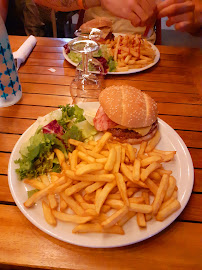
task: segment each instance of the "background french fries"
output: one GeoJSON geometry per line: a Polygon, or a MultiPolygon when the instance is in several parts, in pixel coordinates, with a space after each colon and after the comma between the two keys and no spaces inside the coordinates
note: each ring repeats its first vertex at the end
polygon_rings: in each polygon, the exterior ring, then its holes
{"type": "Polygon", "coordinates": [[[33,194],[24,204],[25,207],[31,207],[38,201],[42,199],[42,206],[44,217],[48,224],[56,226],[58,221],[68,222],[79,224],[73,229],[72,233],[87,233],[91,232],[104,233],[124,234],[123,225],[136,215],[136,218],[139,228],[146,228],[148,221],[154,218],[158,221],[162,221],[180,208],[180,204],[177,198],[177,191],[176,180],[172,175],[172,171],[165,169],[162,165],[163,162],[168,162],[173,159],[176,152],[159,150],[155,148],[160,139],[160,132],[148,142],[142,142],[138,151],[129,144],[122,144],[114,140],[109,132],[106,132],[98,142],[91,141],[84,143],[70,139],[69,143],[75,146],[75,150],[68,154],[68,161],[57,148],[55,151],[61,165],[62,173],[50,173],[50,175],[43,175],[35,179],[25,179],[24,183],[40,190],[33,194]]]}
{"type": "Polygon", "coordinates": [[[130,69],[136,69],[144,67],[150,64],[154,61],[155,56],[155,52],[147,41],[142,39],[140,35],[136,34],[138,35],[128,35],[122,36],[120,35],[113,40],[106,40],[104,44],[106,44],[109,52],[112,57],[113,57],[116,62],[117,60],[117,66],[115,71],[120,72],[128,71],[130,69]]]}

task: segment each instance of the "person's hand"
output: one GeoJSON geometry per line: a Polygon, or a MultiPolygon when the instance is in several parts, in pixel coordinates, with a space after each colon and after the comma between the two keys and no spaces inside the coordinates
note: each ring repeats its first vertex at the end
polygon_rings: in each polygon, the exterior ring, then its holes
{"type": "Polygon", "coordinates": [[[156,11],[156,5],[155,0],[101,0],[101,5],[115,16],[130,20],[133,25],[133,26],[137,27],[138,26],[144,26],[152,24],[155,19],[156,11]]]}
{"type": "Polygon", "coordinates": [[[172,25],[175,25],[175,29],[181,31],[187,31],[187,32],[191,31],[192,27],[194,23],[194,10],[195,6],[192,0],[166,0],[162,2],[160,2],[157,6],[158,14],[158,18],[167,17],[168,17],[166,24],[168,27],[172,25]]]}

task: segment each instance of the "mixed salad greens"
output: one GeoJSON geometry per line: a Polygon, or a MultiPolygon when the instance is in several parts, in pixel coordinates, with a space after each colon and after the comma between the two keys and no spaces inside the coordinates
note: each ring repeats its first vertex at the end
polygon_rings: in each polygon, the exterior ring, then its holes
{"type": "Polygon", "coordinates": [[[81,141],[84,141],[92,138],[97,132],[93,126],[89,124],[83,114],[83,110],[76,105],[73,106],[68,105],[64,106],[60,106],[59,110],[55,111],[53,115],[49,115],[50,119],[46,125],[40,125],[33,136],[26,142],[22,146],[20,150],[21,158],[20,158],[14,162],[20,166],[16,171],[19,176],[19,179],[22,180],[26,178],[34,178],[47,173],[52,172],[60,172],[61,170],[59,162],[57,157],[54,152],[56,148],[62,151],[67,159],[68,152],[74,151],[73,146],[68,143],[68,141],[70,138],[81,141]]]}
{"type": "MultiPolygon", "coordinates": [[[[96,52],[93,53],[93,57],[99,61],[103,66],[105,74],[107,71],[112,72],[116,70],[117,63],[112,56],[110,56],[108,52],[107,45],[103,44],[101,44],[100,47],[100,49],[96,52]]],[[[73,51],[70,51],[68,44],[67,43],[64,47],[65,51],[68,56],[73,62],[77,64],[81,62],[82,58],[81,54],[73,51]]],[[[89,67],[89,69],[93,71],[93,67],[89,67]]]]}

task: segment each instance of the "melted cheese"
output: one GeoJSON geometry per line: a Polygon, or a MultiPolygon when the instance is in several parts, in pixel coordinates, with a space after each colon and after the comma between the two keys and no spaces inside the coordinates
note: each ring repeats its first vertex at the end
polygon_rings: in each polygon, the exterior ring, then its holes
{"type": "MultiPolygon", "coordinates": [[[[141,128],[128,128],[129,130],[133,130],[133,131],[137,132],[143,136],[144,136],[148,133],[151,128],[151,126],[147,126],[149,127],[141,128]]],[[[119,125],[118,125],[113,128],[115,128],[126,129],[126,127],[119,125]]]]}

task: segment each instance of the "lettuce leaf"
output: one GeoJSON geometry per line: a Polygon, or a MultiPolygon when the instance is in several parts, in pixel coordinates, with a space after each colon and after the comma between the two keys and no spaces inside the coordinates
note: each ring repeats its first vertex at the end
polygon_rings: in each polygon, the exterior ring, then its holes
{"type": "Polygon", "coordinates": [[[45,174],[53,170],[59,172],[61,171],[57,157],[54,159],[48,157],[53,153],[55,148],[60,149],[64,154],[67,158],[67,152],[64,144],[58,139],[57,139],[55,134],[47,134],[39,133],[41,134],[36,134],[30,138],[29,142],[29,146],[27,147],[26,152],[21,151],[21,156],[23,156],[14,162],[20,166],[16,171],[19,176],[21,180],[25,178],[34,178],[40,175],[45,174]]]}
{"type": "Polygon", "coordinates": [[[97,134],[97,130],[86,120],[84,121],[83,121],[79,123],[76,124],[76,125],[79,129],[80,131],[81,129],[83,139],[85,139],[85,140],[90,138],[97,134]]]}
{"type": "Polygon", "coordinates": [[[83,115],[83,109],[80,108],[76,105],[72,106],[68,105],[64,106],[60,106],[60,107],[62,111],[62,116],[60,120],[58,120],[59,125],[61,125],[64,129],[65,131],[69,131],[68,130],[72,124],[80,122],[85,120],[85,117],[83,115]]]}
{"type": "Polygon", "coordinates": [[[38,189],[34,189],[34,190],[27,191],[28,198],[29,198],[35,193],[39,191],[38,189]]]}
{"type": "Polygon", "coordinates": [[[116,70],[117,63],[112,56],[110,56],[108,60],[109,72],[117,71],[116,70]]]}
{"type": "Polygon", "coordinates": [[[82,55],[79,53],[75,53],[77,52],[70,51],[68,54],[68,56],[73,62],[77,64],[80,63],[82,59],[82,55]]]}

